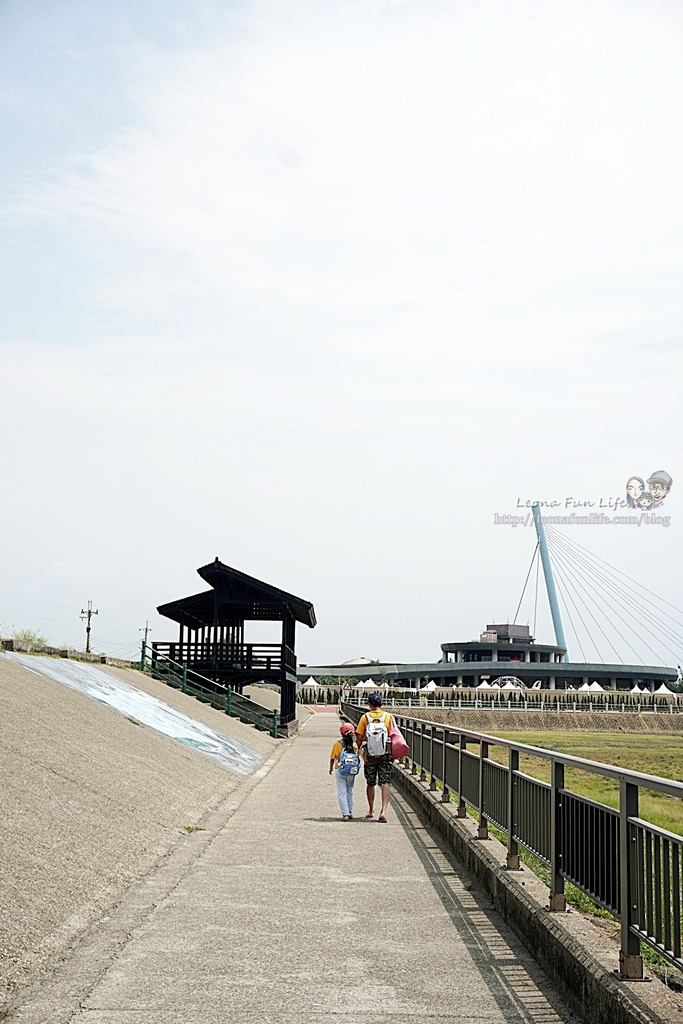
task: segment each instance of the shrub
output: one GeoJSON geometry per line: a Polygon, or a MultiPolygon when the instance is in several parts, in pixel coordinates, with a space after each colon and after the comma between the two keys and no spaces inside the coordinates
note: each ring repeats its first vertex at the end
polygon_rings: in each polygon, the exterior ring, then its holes
{"type": "Polygon", "coordinates": [[[12,638],[23,643],[41,646],[48,645],[48,638],[35,630],[26,628],[15,631],[12,638]]]}

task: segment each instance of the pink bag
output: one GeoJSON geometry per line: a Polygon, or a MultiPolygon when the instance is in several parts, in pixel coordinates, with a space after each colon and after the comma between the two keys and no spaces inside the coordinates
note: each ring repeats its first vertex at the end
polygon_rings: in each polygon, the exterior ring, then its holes
{"type": "Polygon", "coordinates": [[[391,756],[394,760],[409,756],[410,749],[403,736],[400,730],[392,718],[389,733],[391,744],[391,756]]]}

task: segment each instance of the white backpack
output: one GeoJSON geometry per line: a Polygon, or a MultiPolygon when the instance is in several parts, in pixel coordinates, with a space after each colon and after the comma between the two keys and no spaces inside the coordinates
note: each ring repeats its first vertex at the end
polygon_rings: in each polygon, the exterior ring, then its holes
{"type": "Polygon", "coordinates": [[[382,713],[381,717],[377,718],[371,717],[367,714],[367,724],[365,733],[367,757],[371,758],[385,758],[390,752],[390,744],[388,722],[388,714],[382,713]]]}

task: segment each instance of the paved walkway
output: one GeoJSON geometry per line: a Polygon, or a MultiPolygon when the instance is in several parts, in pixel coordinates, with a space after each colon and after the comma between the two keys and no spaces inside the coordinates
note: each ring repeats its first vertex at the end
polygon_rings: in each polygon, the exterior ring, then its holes
{"type": "Polygon", "coordinates": [[[423,827],[402,797],[395,795],[388,825],[364,821],[364,783],[356,783],[358,821],[339,821],[334,782],[327,774],[329,749],[339,726],[334,715],[313,715],[298,738],[287,744],[204,824],[206,830],[188,835],[157,870],[82,942],[48,984],[9,1019],[26,1024],[76,1022],[88,1024],[307,1024],[341,1018],[348,1024],[414,1024],[425,1021],[544,1024],[577,1022],[535,963],[444,854],[437,837],[423,827]]]}

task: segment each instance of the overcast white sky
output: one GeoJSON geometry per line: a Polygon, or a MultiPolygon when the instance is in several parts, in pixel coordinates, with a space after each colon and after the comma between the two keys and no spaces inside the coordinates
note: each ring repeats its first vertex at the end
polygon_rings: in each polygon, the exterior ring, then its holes
{"type": "MultiPolygon", "coordinates": [[[[147,618],[155,639],[174,639],[175,629],[155,615],[155,605],[205,588],[194,570],[214,557],[314,602],[319,626],[298,633],[299,660],[316,664],[361,656],[404,661],[436,659],[441,641],[472,638],[488,623],[513,617],[535,541],[532,531],[493,525],[494,513],[514,513],[517,500],[623,496],[627,478],[665,468],[675,480],[667,505],[672,527],[567,526],[574,538],[682,608],[681,399],[683,340],[683,7],[675,0],[449,0],[244,0],[240,4],[207,0],[4,0],[0,7],[0,261],[0,429],[4,441],[0,463],[0,626],[42,628],[54,642],[84,643],[78,612],[89,598],[101,612],[92,631],[98,649],[131,652],[147,618]]],[[[548,617],[541,615],[538,639],[553,642],[548,617]]]]}

